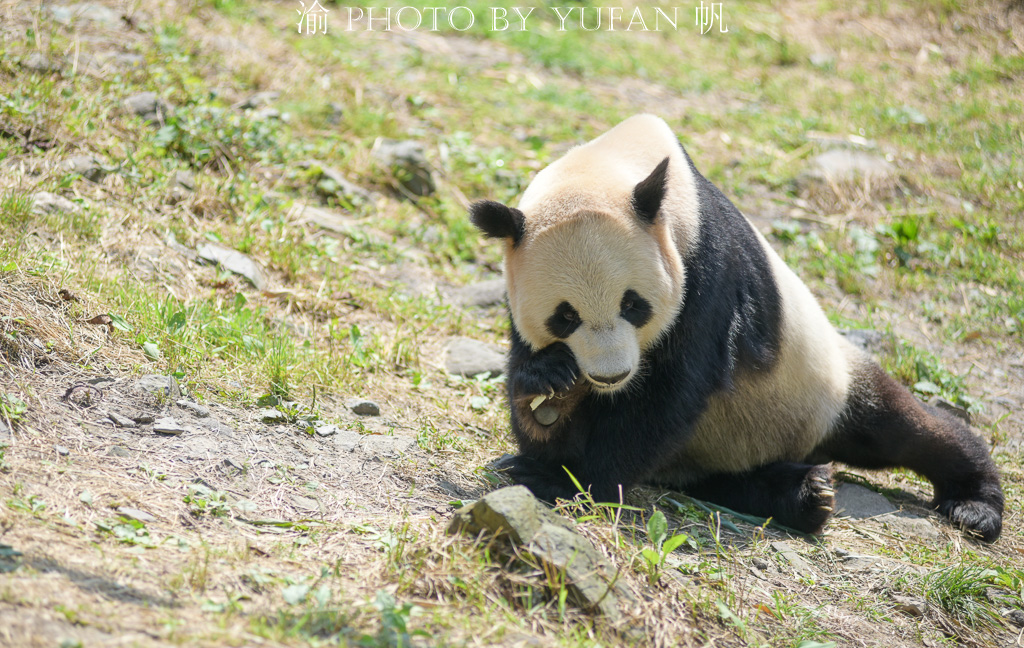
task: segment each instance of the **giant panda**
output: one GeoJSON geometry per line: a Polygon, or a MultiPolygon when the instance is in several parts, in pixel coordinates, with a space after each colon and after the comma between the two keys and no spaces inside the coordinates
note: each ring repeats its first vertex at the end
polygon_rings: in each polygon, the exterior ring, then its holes
{"type": "Polygon", "coordinates": [[[863,468],[906,467],[926,477],[934,484],[934,506],[953,523],[991,542],[1000,535],[1004,500],[997,471],[982,440],[957,418],[923,404],[834,329],[809,290],[722,192],[700,174],[664,120],[640,114],[572,150],[537,174],[515,208],[487,199],[470,205],[470,219],[486,236],[504,240],[508,309],[511,321],[507,385],[512,428],[520,453],[503,465],[510,477],[544,500],[570,499],[578,492],[574,480],[599,501],[620,501],[630,487],[642,483],[672,488],[809,533],[819,533],[834,509],[832,461],[863,468]]]}

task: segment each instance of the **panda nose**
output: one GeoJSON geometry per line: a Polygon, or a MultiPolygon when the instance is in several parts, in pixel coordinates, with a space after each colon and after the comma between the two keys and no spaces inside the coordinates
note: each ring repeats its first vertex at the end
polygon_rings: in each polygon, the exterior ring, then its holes
{"type": "Polygon", "coordinates": [[[618,384],[628,376],[631,371],[628,370],[612,376],[607,376],[591,375],[590,378],[595,382],[605,386],[612,386],[618,384]]]}

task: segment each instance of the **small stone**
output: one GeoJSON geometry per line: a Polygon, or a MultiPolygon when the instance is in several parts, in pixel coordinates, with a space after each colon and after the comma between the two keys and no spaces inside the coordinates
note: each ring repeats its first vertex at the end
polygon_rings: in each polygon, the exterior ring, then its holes
{"type": "Polygon", "coordinates": [[[128,111],[148,122],[161,122],[170,112],[170,106],[154,92],[143,92],[131,96],[124,100],[125,105],[128,111]]]}
{"type": "Polygon", "coordinates": [[[152,515],[141,510],[131,507],[121,506],[116,509],[117,513],[124,517],[145,523],[149,523],[156,522],[156,518],[152,515]]]}
{"type": "Polygon", "coordinates": [[[0,420],[0,446],[4,446],[8,445],[12,439],[12,435],[11,431],[3,420],[0,420]]]}
{"type": "Polygon", "coordinates": [[[373,456],[388,457],[395,457],[413,452],[417,446],[415,439],[410,437],[398,436],[372,435],[363,435],[361,445],[363,451],[368,454],[373,456]]]}
{"type": "Polygon", "coordinates": [[[360,445],[363,439],[363,435],[351,430],[347,430],[341,429],[332,438],[339,451],[346,452],[354,452],[360,445]]]}
{"type": "Polygon", "coordinates": [[[199,419],[199,424],[205,429],[220,435],[229,437],[235,435],[235,430],[230,426],[212,417],[199,419]]]}
{"type": "Polygon", "coordinates": [[[311,223],[323,229],[333,233],[348,236],[352,234],[355,222],[352,218],[334,211],[300,203],[293,208],[295,215],[307,223],[311,223]]]}
{"type": "Polygon", "coordinates": [[[154,417],[150,414],[142,412],[135,412],[128,417],[132,419],[131,420],[140,425],[146,424],[153,423],[154,417]]]}
{"type": "Polygon", "coordinates": [[[179,425],[173,417],[164,417],[166,418],[157,419],[153,425],[153,431],[158,434],[173,436],[180,435],[185,432],[185,429],[179,425]]]}
{"type": "Polygon", "coordinates": [[[109,448],[107,452],[108,456],[116,457],[127,458],[132,456],[128,448],[118,445],[116,445],[109,448]]]}
{"type": "Polygon", "coordinates": [[[274,91],[263,91],[255,93],[238,103],[233,107],[243,110],[249,110],[267,106],[273,103],[279,99],[281,93],[274,91]]]}
{"type": "Polygon", "coordinates": [[[444,352],[444,363],[447,370],[450,374],[460,375],[470,377],[485,373],[489,373],[492,378],[501,375],[504,371],[506,360],[504,353],[485,343],[473,339],[462,337],[455,337],[447,345],[444,352]]]}
{"type": "Polygon", "coordinates": [[[906,536],[916,537],[926,540],[937,540],[941,538],[941,534],[929,520],[918,517],[905,513],[891,514],[879,516],[876,520],[884,524],[892,530],[895,530],[906,536]]]}
{"type": "Polygon", "coordinates": [[[90,155],[78,155],[64,160],[61,165],[63,169],[69,173],[77,174],[90,181],[95,182],[100,182],[106,175],[106,170],[102,168],[98,160],[94,157],[90,155]]]}
{"type": "Polygon", "coordinates": [[[67,25],[79,21],[98,23],[108,27],[118,26],[121,22],[121,17],[120,13],[98,3],[83,2],[64,6],[49,4],[45,6],[53,16],[55,20],[67,25]]]}
{"type": "Polygon", "coordinates": [[[344,116],[345,112],[345,106],[336,102],[329,102],[328,107],[327,120],[330,124],[335,125],[339,124],[344,116]]]}
{"type": "Polygon", "coordinates": [[[788,543],[784,541],[777,541],[771,543],[772,548],[776,550],[783,559],[790,564],[796,574],[803,577],[812,578],[816,578],[816,572],[810,563],[805,559],[788,543]]]}
{"type": "Polygon", "coordinates": [[[288,422],[288,417],[285,413],[273,408],[265,408],[260,410],[258,416],[263,423],[270,424],[283,424],[288,422]]]}
{"type": "Polygon", "coordinates": [[[893,175],[895,171],[893,165],[882,157],[864,152],[841,149],[833,149],[817,156],[811,161],[811,166],[806,175],[812,179],[842,182],[849,182],[865,176],[872,177],[884,177],[893,175]]]}
{"type": "Polygon", "coordinates": [[[454,303],[464,307],[472,307],[483,308],[500,305],[505,301],[506,293],[506,283],[504,279],[494,279],[468,285],[458,288],[451,292],[451,299],[454,303]]]}
{"type": "Polygon", "coordinates": [[[137,424],[135,421],[127,417],[121,415],[115,412],[107,412],[106,414],[108,419],[116,426],[122,428],[136,428],[137,424]]]}
{"type": "Polygon", "coordinates": [[[179,188],[189,192],[193,192],[196,186],[195,175],[191,171],[185,170],[177,170],[171,180],[172,187],[179,188]]]}
{"type": "Polygon", "coordinates": [[[897,610],[914,617],[924,617],[928,609],[928,604],[926,600],[921,598],[892,594],[892,598],[897,610]]]}
{"type": "Polygon", "coordinates": [[[251,120],[255,122],[260,122],[264,121],[281,119],[281,113],[278,109],[271,107],[265,107],[252,111],[249,116],[251,120]]]}
{"type": "Polygon", "coordinates": [[[210,263],[216,264],[229,271],[245,278],[255,287],[259,290],[264,290],[269,285],[265,272],[259,264],[240,252],[212,244],[203,244],[198,247],[197,252],[199,258],[210,263]]]}
{"type": "Polygon", "coordinates": [[[323,425],[315,426],[314,431],[317,436],[322,437],[330,437],[335,435],[339,432],[340,428],[337,426],[332,424],[323,425]]]}
{"type": "Polygon", "coordinates": [[[374,201],[374,194],[350,181],[342,172],[317,160],[307,160],[299,163],[298,166],[303,169],[319,169],[319,174],[315,189],[323,195],[338,198],[355,206],[369,204],[374,201]]]}
{"type": "Polygon", "coordinates": [[[426,158],[424,147],[420,143],[408,140],[400,141],[382,138],[378,138],[370,152],[381,165],[390,170],[398,184],[406,191],[416,196],[427,196],[432,194],[437,190],[430,165],[426,158]]]}
{"type": "Polygon", "coordinates": [[[1024,628],[1024,611],[1017,609],[1010,609],[1002,615],[1011,623],[1018,628],[1024,628]]]}
{"type": "Polygon", "coordinates": [[[57,453],[62,456],[67,456],[70,454],[70,450],[66,447],[62,445],[55,445],[54,448],[57,453]]]}
{"type": "Polygon", "coordinates": [[[361,416],[380,416],[380,409],[378,404],[371,400],[359,399],[354,399],[346,402],[346,406],[354,413],[361,416]]]}
{"type": "Polygon", "coordinates": [[[223,468],[229,472],[236,472],[240,473],[245,472],[244,467],[236,461],[230,458],[225,458],[221,464],[223,468]]]}
{"type": "MultiPolygon", "coordinates": [[[[177,399],[181,397],[181,392],[176,379],[174,376],[170,376],[150,374],[151,375],[144,375],[137,383],[138,387],[147,392],[163,397],[167,397],[177,399]]],[[[137,418],[135,422],[140,422],[137,418]]]]}
{"type": "Polygon", "coordinates": [[[59,70],[60,66],[56,64],[43,54],[39,52],[34,52],[22,59],[21,64],[25,69],[37,72],[53,72],[59,70]]]}
{"type": "Polygon", "coordinates": [[[858,348],[868,353],[878,353],[885,350],[885,336],[879,331],[868,329],[840,329],[839,333],[851,343],[858,348]]]}
{"type": "Polygon", "coordinates": [[[32,196],[33,203],[32,212],[38,214],[50,214],[61,213],[74,214],[80,211],[79,206],[73,202],[59,195],[48,192],[38,192],[32,196]]]}
{"type": "Polygon", "coordinates": [[[182,399],[180,399],[175,402],[179,407],[188,411],[196,417],[199,418],[205,418],[210,416],[210,410],[206,407],[202,405],[182,399]]]}
{"type": "Polygon", "coordinates": [[[955,404],[943,398],[935,396],[928,401],[929,405],[948,412],[965,422],[967,425],[971,425],[971,415],[966,409],[955,404]]]}
{"type": "Polygon", "coordinates": [[[859,485],[845,482],[838,485],[835,496],[835,508],[837,515],[842,515],[858,519],[871,518],[898,511],[897,507],[892,504],[887,498],[869,489],[859,485]]]}

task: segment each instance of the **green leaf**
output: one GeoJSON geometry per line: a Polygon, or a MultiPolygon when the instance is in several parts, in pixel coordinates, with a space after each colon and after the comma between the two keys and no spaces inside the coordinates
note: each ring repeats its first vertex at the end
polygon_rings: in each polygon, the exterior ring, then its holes
{"type": "Polygon", "coordinates": [[[287,587],[282,591],[282,595],[286,603],[290,605],[296,605],[303,602],[306,598],[310,590],[308,585],[299,584],[287,587]]]}
{"type": "Polygon", "coordinates": [[[812,640],[805,640],[796,646],[796,648],[836,648],[836,642],[820,642],[812,640]]]}
{"type": "Polygon", "coordinates": [[[80,501],[91,507],[93,503],[93,497],[90,491],[86,490],[81,493],[79,497],[80,501]]]}
{"type": "Polygon", "coordinates": [[[655,566],[659,565],[661,561],[661,555],[653,549],[649,548],[644,548],[641,552],[642,557],[646,560],[649,565],[655,566]]]}
{"type": "Polygon", "coordinates": [[[677,534],[665,541],[662,550],[665,555],[672,552],[688,540],[688,536],[685,534],[677,534]]]}
{"type": "Polygon", "coordinates": [[[660,547],[666,536],[668,531],[667,521],[664,515],[661,511],[655,511],[649,519],[647,525],[648,536],[651,542],[656,546],[660,547]]]}
{"type": "Polygon", "coordinates": [[[941,387],[930,381],[922,381],[915,383],[914,388],[915,391],[926,394],[937,394],[941,393],[941,387]]]}
{"type": "Polygon", "coordinates": [[[480,411],[486,409],[491,401],[489,397],[483,396],[473,396],[470,401],[470,405],[472,409],[480,411]]]}
{"type": "Polygon", "coordinates": [[[142,348],[144,353],[149,359],[154,361],[159,360],[161,356],[159,348],[157,344],[148,340],[147,342],[143,343],[142,348]]]}
{"type": "Polygon", "coordinates": [[[124,318],[119,315],[112,313],[108,313],[109,318],[110,317],[112,326],[122,331],[129,332],[133,330],[132,325],[127,322],[124,318]]]}

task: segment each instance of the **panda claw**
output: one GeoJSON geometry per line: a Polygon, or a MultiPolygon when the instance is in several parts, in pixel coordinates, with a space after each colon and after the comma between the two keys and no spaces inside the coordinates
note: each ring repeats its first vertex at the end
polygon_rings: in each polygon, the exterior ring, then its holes
{"type": "Polygon", "coordinates": [[[833,507],[832,506],[824,505],[820,505],[819,508],[820,510],[829,512],[833,511],[833,507]]]}
{"type": "Polygon", "coordinates": [[[831,488],[823,488],[820,490],[820,494],[826,497],[834,497],[835,493],[831,488]]]}

